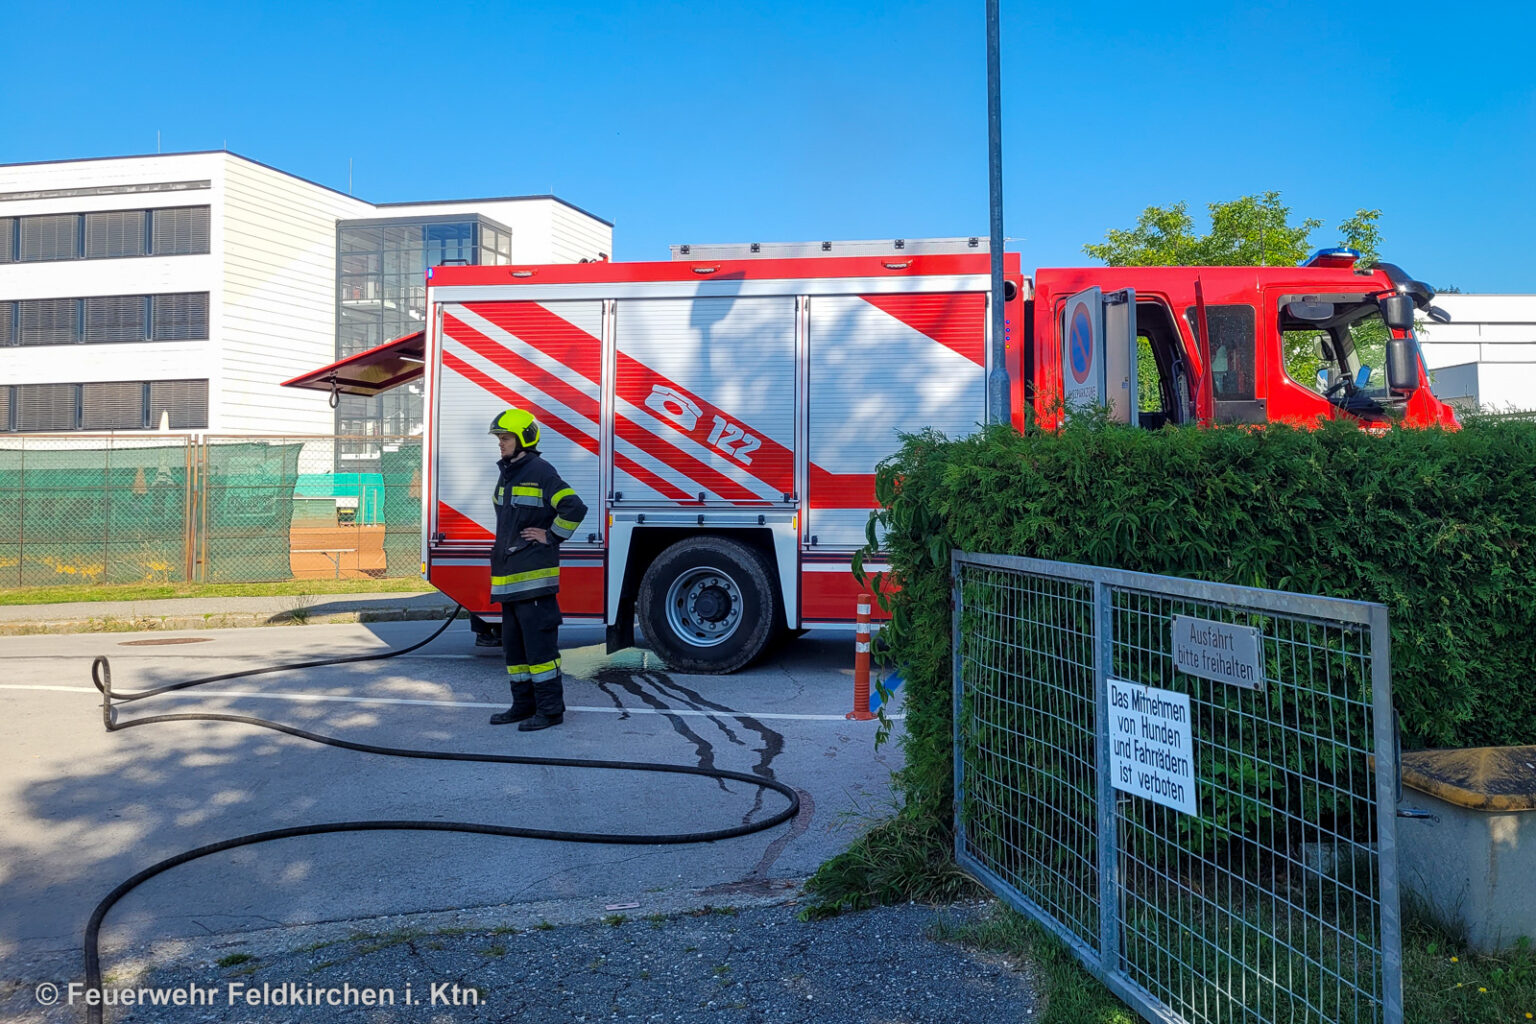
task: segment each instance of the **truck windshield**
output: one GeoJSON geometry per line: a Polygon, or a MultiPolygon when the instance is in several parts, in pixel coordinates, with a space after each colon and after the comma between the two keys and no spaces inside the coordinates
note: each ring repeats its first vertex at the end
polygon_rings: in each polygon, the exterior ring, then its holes
{"type": "Polygon", "coordinates": [[[1342,404],[1354,399],[1368,399],[1383,405],[1390,400],[1385,371],[1386,347],[1391,334],[1373,297],[1366,295],[1282,296],[1279,311],[1279,325],[1284,341],[1286,373],[1297,383],[1342,404]],[[1370,367],[1370,376],[1362,388],[1355,385],[1362,367],[1370,367]]]}

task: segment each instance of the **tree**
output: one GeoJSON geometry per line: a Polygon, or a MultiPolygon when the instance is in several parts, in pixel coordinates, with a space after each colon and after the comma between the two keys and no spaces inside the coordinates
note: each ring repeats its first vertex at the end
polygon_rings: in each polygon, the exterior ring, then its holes
{"type": "MultiPolygon", "coordinates": [[[[1110,229],[1103,242],[1084,245],[1085,253],[1111,266],[1293,266],[1303,261],[1315,248],[1310,235],[1324,223],[1312,217],[1293,225],[1290,221],[1291,209],[1281,202],[1279,191],[1271,191],[1207,205],[1211,226],[1207,234],[1197,234],[1186,204],[1181,202],[1164,207],[1148,206],[1131,229],[1110,229]]],[[[1339,244],[1359,250],[1363,267],[1373,264],[1379,256],[1379,209],[1361,209],[1338,225],[1339,244]]],[[[1311,387],[1320,364],[1315,345],[1315,332],[1285,332],[1285,364],[1292,378],[1311,387]]],[[[1155,384],[1142,379],[1143,400],[1155,404],[1155,384]]],[[[1143,338],[1143,357],[1150,361],[1150,350],[1143,338]]],[[[1380,340],[1384,346],[1385,327],[1383,323],[1380,340]]]]}
{"type": "MultiPolygon", "coordinates": [[[[1314,248],[1310,235],[1324,223],[1312,217],[1292,226],[1289,207],[1281,203],[1279,191],[1271,191],[1207,205],[1212,228],[1204,235],[1197,234],[1186,204],[1181,202],[1165,207],[1147,206],[1132,229],[1111,229],[1103,242],[1084,245],[1085,253],[1112,266],[1224,265],[1235,266],[1282,266],[1299,264],[1314,248]]],[[[1359,249],[1366,264],[1376,261],[1379,251],[1378,210],[1361,209],[1338,226],[1340,244],[1359,249]]]]}

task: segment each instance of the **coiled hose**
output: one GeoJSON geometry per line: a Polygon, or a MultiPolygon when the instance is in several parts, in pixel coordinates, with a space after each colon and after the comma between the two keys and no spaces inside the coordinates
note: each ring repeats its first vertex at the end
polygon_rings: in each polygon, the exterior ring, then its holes
{"type": "MultiPolygon", "coordinates": [[[[641,834],[568,831],[483,823],[410,820],[366,820],[330,822],[263,831],[216,842],[159,861],[123,881],[97,904],[84,933],[84,965],[88,990],[100,991],[102,976],[99,951],[99,933],[109,910],[138,885],[176,866],[222,851],[283,839],[332,833],[378,831],[422,831],[455,832],[582,843],[625,845],[676,845],[711,842],[754,834],[793,819],[799,811],[799,798],[792,787],[772,779],[733,771],[651,762],[596,760],[420,750],[359,743],[255,717],[218,713],[185,713],[158,715],[118,723],[116,706],[210,683],[271,673],[387,659],[414,652],[437,638],[458,618],[462,606],[426,639],[407,647],[378,653],[334,658],[208,676],[132,693],[113,692],[109,659],[102,655],[94,659],[91,671],[94,684],[103,697],[103,722],[108,731],[172,721],[221,721],[253,725],[330,746],[372,754],[419,759],[669,773],[740,782],[777,792],[787,799],[787,807],[762,821],[700,832],[641,834]]],[[[86,1005],[88,1024],[102,1024],[104,1007],[100,1002],[86,1005]]]]}

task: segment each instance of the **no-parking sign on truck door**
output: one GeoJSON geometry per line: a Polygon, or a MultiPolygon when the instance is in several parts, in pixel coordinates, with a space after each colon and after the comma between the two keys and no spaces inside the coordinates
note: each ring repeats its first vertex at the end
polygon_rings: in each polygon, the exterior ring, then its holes
{"type": "Polygon", "coordinates": [[[1100,288],[1092,287],[1070,297],[1065,304],[1061,334],[1063,390],[1064,403],[1069,408],[1084,408],[1105,404],[1105,384],[1103,326],[1103,304],[1100,288]]]}

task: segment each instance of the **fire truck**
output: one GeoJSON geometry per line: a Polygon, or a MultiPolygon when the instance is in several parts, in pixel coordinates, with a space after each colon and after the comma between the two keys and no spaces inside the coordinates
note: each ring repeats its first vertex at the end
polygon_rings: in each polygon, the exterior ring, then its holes
{"type": "MultiPolygon", "coordinates": [[[[425,329],[289,381],[291,386],[367,396],[420,379],[425,390],[422,573],[433,586],[489,621],[500,615],[489,594],[496,451],[486,425],[506,406],[530,410],[543,428],[540,449],[591,508],[578,533],[561,545],[561,607],[568,621],[606,625],[610,650],[633,644],[636,619],[650,645],[681,672],[731,672],[749,663],[779,636],[819,627],[852,628],[860,583],[852,572],[853,554],[865,543],[877,464],[900,448],[900,433],[933,427],[953,437],[973,431],[994,412],[1022,429],[1027,410],[1049,428],[1079,405],[1104,408],[1112,419],[1150,429],[1185,423],[1315,423],[1320,418],[1350,418],[1366,427],[1455,425],[1452,411],[1434,397],[1412,332],[1416,312],[1434,315],[1431,290],[1390,264],[1363,271],[1346,250],[1326,251],[1299,267],[1045,268],[1026,278],[1017,254],[1005,254],[1003,345],[992,345],[990,260],[984,238],[674,247],[672,261],[521,266],[441,266],[428,271],[425,329]],[[1301,337],[1323,367],[1315,379],[1293,380],[1285,362],[1301,337]],[[1008,409],[988,410],[988,377],[1000,357],[1008,378],[1008,409]]],[[[864,570],[877,574],[889,566],[866,560],[864,570]]]]}

